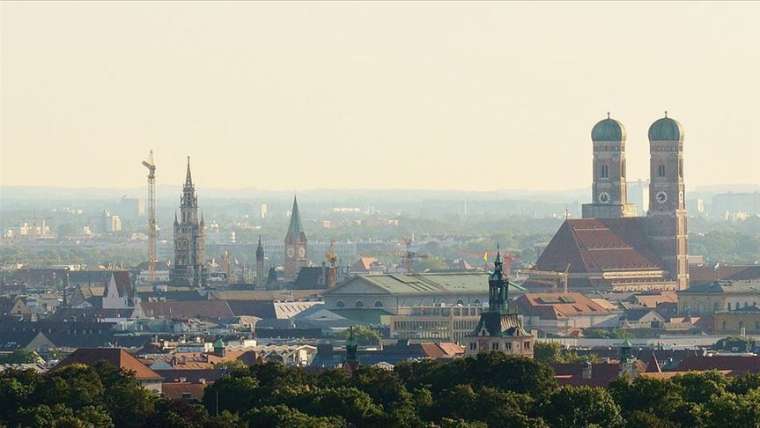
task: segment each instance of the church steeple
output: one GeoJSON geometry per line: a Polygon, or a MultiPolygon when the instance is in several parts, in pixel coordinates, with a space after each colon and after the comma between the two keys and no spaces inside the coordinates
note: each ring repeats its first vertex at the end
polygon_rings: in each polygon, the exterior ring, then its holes
{"type": "Polygon", "coordinates": [[[186,176],[185,187],[191,187],[193,186],[192,181],[190,165],[190,156],[187,156],[187,165],[186,176]]]}
{"type": "Polygon", "coordinates": [[[305,240],[305,235],[302,224],[297,200],[297,197],[294,196],[293,204],[291,211],[291,216],[288,231],[286,237],[286,241],[292,242],[300,239],[302,235],[305,240]]]}
{"type": "Polygon", "coordinates": [[[307,253],[307,240],[302,223],[297,198],[294,196],[289,227],[284,241],[285,247],[284,269],[286,278],[295,278],[302,267],[308,266],[309,264],[307,253]]]}
{"type": "Polygon", "coordinates": [[[508,281],[503,274],[503,262],[500,250],[497,246],[497,252],[494,264],[494,270],[491,274],[489,280],[489,312],[497,312],[505,315],[508,311],[508,281]]]}

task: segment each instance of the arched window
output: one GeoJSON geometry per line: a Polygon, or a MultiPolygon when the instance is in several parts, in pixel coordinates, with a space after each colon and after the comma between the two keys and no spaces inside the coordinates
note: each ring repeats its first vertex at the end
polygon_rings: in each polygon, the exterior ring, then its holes
{"type": "Polygon", "coordinates": [[[480,305],[480,303],[479,299],[474,299],[473,302],[474,305],[480,305]]]}
{"type": "Polygon", "coordinates": [[[683,176],[683,159],[679,159],[679,165],[678,174],[681,179],[683,176]]]}
{"type": "Polygon", "coordinates": [[[460,299],[461,300],[457,300],[456,304],[460,306],[464,306],[464,302],[460,299]]]}
{"type": "Polygon", "coordinates": [[[661,164],[661,165],[658,166],[658,176],[661,177],[665,177],[665,166],[661,164]]]}
{"type": "Polygon", "coordinates": [[[364,306],[363,302],[361,301],[357,301],[355,304],[356,307],[359,308],[363,308],[364,306]]]}
{"type": "Polygon", "coordinates": [[[731,302],[727,303],[727,310],[730,311],[731,311],[731,303],[729,303],[731,302]]]}
{"type": "Polygon", "coordinates": [[[336,307],[341,308],[343,308],[345,305],[343,301],[337,301],[336,303],[336,307]]]}
{"type": "Polygon", "coordinates": [[[382,308],[383,307],[383,303],[381,301],[377,301],[374,303],[374,307],[378,308],[382,308]]]}
{"type": "Polygon", "coordinates": [[[625,179],[626,173],[626,164],[625,160],[622,161],[621,170],[621,175],[623,179],[625,179]]]}
{"type": "Polygon", "coordinates": [[[602,164],[601,167],[600,177],[603,178],[608,178],[609,170],[608,172],[608,167],[606,164],[602,164]]]}

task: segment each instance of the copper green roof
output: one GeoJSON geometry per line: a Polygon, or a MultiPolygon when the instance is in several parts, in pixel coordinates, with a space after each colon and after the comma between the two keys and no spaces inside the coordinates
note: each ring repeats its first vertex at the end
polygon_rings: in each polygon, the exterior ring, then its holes
{"type": "Polygon", "coordinates": [[[648,136],[650,141],[682,141],[684,134],[680,123],[673,119],[666,116],[654,122],[649,129],[648,136]]]}
{"type": "MultiPolygon", "coordinates": [[[[488,294],[489,274],[485,272],[454,272],[450,273],[423,273],[410,275],[402,274],[378,274],[358,275],[353,279],[325,293],[326,294],[340,293],[341,289],[355,280],[365,281],[383,290],[389,294],[419,295],[430,294],[488,294]]],[[[509,286],[510,292],[525,292],[524,288],[510,282],[509,286]]]]}
{"type": "Polygon", "coordinates": [[[616,142],[623,141],[626,135],[624,126],[618,121],[609,117],[595,124],[592,130],[591,137],[593,141],[605,141],[616,142]]]}

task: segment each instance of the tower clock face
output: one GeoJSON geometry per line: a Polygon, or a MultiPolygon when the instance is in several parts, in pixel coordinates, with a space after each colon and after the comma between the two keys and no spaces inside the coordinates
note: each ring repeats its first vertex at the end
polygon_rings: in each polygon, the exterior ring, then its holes
{"type": "Polygon", "coordinates": [[[610,201],[610,197],[609,193],[605,192],[601,192],[599,195],[599,202],[603,203],[607,203],[610,201]]]}
{"type": "Polygon", "coordinates": [[[298,250],[298,256],[302,258],[306,256],[305,255],[306,252],[304,247],[299,247],[298,250]]]}
{"type": "Polygon", "coordinates": [[[288,247],[286,251],[287,252],[287,256],[291,258],[294,256],[295,252],[293,248],[292,247],[288,247]]]}
{"type": "Polygon", "coordinates": [[[666,192],[662,191],[659,191],[655,196],[657,202],[661,204],[665,203],[667,200],[667,196],[666,192]]]}
{"type": "Polygon", "coordinates": [[[179,239],[177,242],[177,248],[181,250],[184,250],[188,248],[188,241],[184,239],[179,239]]]}

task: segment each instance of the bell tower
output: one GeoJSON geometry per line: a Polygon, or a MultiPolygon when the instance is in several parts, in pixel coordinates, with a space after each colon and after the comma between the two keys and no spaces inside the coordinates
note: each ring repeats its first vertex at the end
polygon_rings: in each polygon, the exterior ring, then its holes
{"type": "Polygon", "coordinates": [[[582,218],[614,218],[636,216],[636,209],[634,205],[628,203],[626,179],[626,164],[625,151],[626,133],[622,123],[610,117],[609,112],[607,118],[597,123],[593,128],[591,134],[593,145],[593,158],[592,203],[582,205],[582,218]]]}
{"type": "Polygon", "coordinates": [[[680,290],[688,288],[687,231],[687,215],[686,211],[683,156],[683,142],[684,134],[682,126],[675,120],[668,117],[666,112],[664,117],[656,121],[650,126],[648,134],[650,145],[650,169],[649,210],[647,214],[648,235],[654,249],[662,260],[666,269],[680,290]]]}
{"type": "Polygon", "coordinates": [[[296,197],[294,197],[289,227],[284,242],[285,246],[284,265],[285,277],[291,279],[295,278],[302,267],[308,266],[307,245],[307,241],[301,220],[299,209],[296,197]]]}

